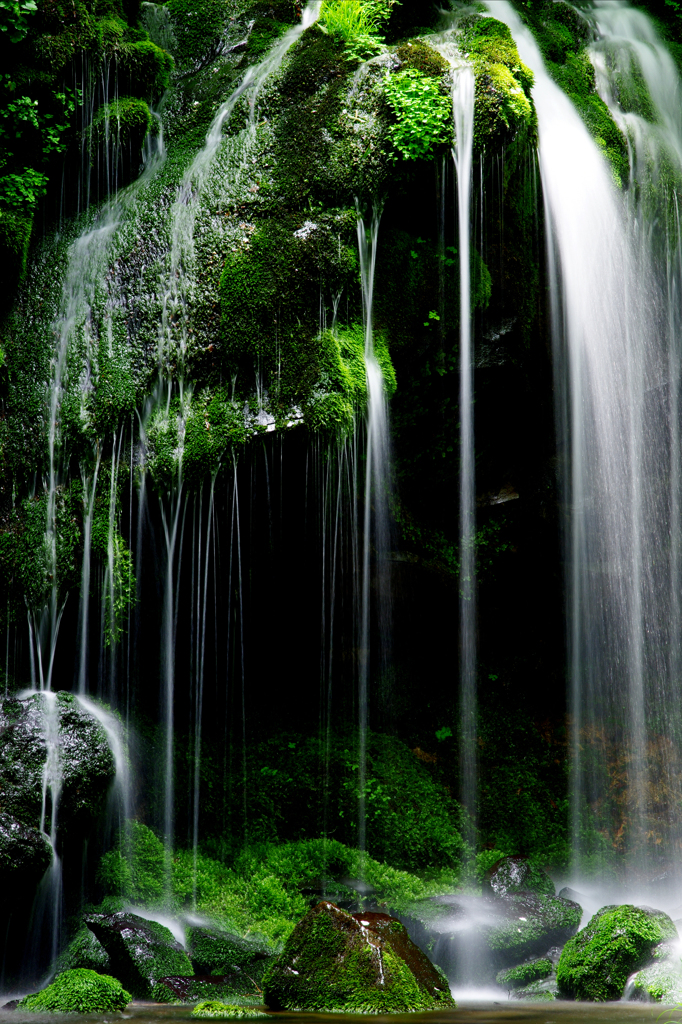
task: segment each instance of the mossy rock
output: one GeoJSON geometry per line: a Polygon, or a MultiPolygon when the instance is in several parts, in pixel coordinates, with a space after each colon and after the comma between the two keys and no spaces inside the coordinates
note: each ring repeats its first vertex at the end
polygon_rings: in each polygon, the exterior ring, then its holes
{"type": "Polygon", "coordinates": [[[566,997],[591,1001],[606,1001],[621,999],[629,974],[643,967],[650,958],[655,947],[665,940],[677,938],[677,931],[671,919],[662,912],[651,908],[623,905],[604,907],[593,916],[588,925],[565,945],[557,969],[557,979],[560,991],[566,997]]]}
{"type": "Polygon", "coordinates": [[[461,48],[472,62],[475,75],[474,144],[476,149],[488,149],[493,145],[507,145],[514,141],[533,141],[537,128],[537,120],[531,94],[534,78],[530,69],[522,62],[508,26],[492,17],[471,17],[462,20],[461,48]]]}
{"type": "Polygon", "coordinates": [[[101,106],[94,116],[91,127],[92,142],[97,145],[110,140],[114,145],[123,146],[140,147],[152,126],[152,116],[146,101],[131,97],[122,97],[112,103],[101,106]]]}
{"type": "Polygon", "coordinates": [[[496,978],[497,983],[512,989],[523,988],[538,980],[542,980],[551,975],[553,968],[552,961],[546,958],[539,958],[499,972],[496,978]]]}
{"type": "MultiPolygon", "coordinates": [[[[250,1000],[258,1003],[262,1002],[261,990],[255,978],[251,977],[248,972],[236,969],[232,972],[224,975],[171,976],[162,978],[152,989],[152,998],[158,1003],[185,1004],[194,1004],[207,1001],[232,1004],[236,1000],[250,1000]]],[[[259,981],[264,972],[263,967],[259,973],[259,981]]]]}
{"type": "Polygon", "coordinates": [[[117,979],[86,969],[73,969],[61,974],[52,984],[38,993],[26,996],[18,1003],[18,1008],[32,1012],[93,1013],[123,1011],[132,998],[117,979]]]}
{"type": "Polygon", "coordinates": [[[261,977],[273,953],[259,944],[227,932],[196,926],[187,929],[186,935],[188,952],[197,975],[224,975],[236,971],[245,971],[255,976],[261,977]]]}
{"type": "Polygon", "coordinates": [[[474,964],[475,982],[486,986],[494,981],[497,972],[517,965],[524,959],[542,957],[550,947],[563,945],[579,928],[582,911],[577,904],[554,896],[524,892],[501,897],[443,896],[415,902],[407,906],[403,917],[415,942],[424,950],[434,950],[434,960],[446,973],[452,983],[472,983],[464,964],[474,964]]]}
{"type": "Polygon", "coordinates": [[[190,960],[181,946],[175,941],[171,932],[162,925],[142,919],[136,915],[119,912],[112,914],[90,914],[85,917],[85,923],[101,943],[110,958],[112,969],[136,998],[152,998],[154,987],[165,976],[192,976],[194,972],[190,960]]]}
{"type": "Polygon", "coordinates": [[[59,692],[48,696],[39,692],[22,700],[8,698],[0,702],[0,790],[3,796],[3,810],[29,827],[36,827],[40,819],[43,794],[43,774],[47,756],[46,727],[47,701],[52,699],[58,722],[59,745],[58,750],[62,782],[59,811],[59,828],[65,832],[80,831],[95,818],[102,808],[110,785],[115,778],[115,764],[104,732],[99,723],[69,692],[59,692]]]}
{"type": "Polygon", "coordinates": [[[34,886],[50,865],[52,858],[52,850],[46,836],[36,827],[31,827],[4,812],[0,812],[0,872],[5,883],[0,896],[0,906],[13,896],[13,892],[7,892],[18,886],[34,886]]]}
{"type": "Polygon", "coordinates": [[[210,1019],[243,1019],[264,1018],[270,1016],[256,1009],[233,1004],[228,1004],[215,1000],[200,1002],[194,1009],[191,1016],[195,1018],[210,1019]]]}
{"type": "Polygon", "coordinates": [[[98,880],[109,894],[116,894],[133,903],[152,904],[159,901],[163,895],[165,882],[165,851],[163,845],[154,832],[141,822],[129,821],[119,835],[117,845],[102,856],[98,872],[98,880]]]}
{"type": "Polygon", "coordinates": [[[545,871],[532,864],[528,859],[517,856],[500,858],[487,872],[484,881],[484,890],[490,891],[499,896],[511,895],[516,893],[527,892],[555,896],[555,885],[545,871]]]}
{"type": "Polygon", "coordinates": [[[87,969],[107,976],[112,970],[110,959],[105,949],[96,937],[87,927],[83,926],[58,958],[55,973],[57,977],[68,971],[76,969],[87,969]]]}
{"type": "Polygon", "coordinates": [[[410,939],[405,928],[399,921],[382,914],[349,914],[329,902],[320,902],[296,927],[287,941],[281,954],[267,970],[264,979],[264,997],[268,1008],[275,1010],[330,1012],[393,1013],[455,1008],[447,981],[410,939]]]}
{"type": "Polygon", "coordinates": [[[645,1002],[658,1002],[668,1004],[682,1004],[682,964],[678,950],[666,950],[667,955],[660,956],[661,946],[653,951],[654,962],[649,964],[628,980],[624,998],[645,1002]]]}
{"type": "Polygon", "coordinates": [[[413,68],[428,76],[435,77],[440,77],[450,71],[450,66],[445,58],[432,47],[423,39],[413,39],[399,46],[396,50],[396,54],[403,65],[413,68]]]}

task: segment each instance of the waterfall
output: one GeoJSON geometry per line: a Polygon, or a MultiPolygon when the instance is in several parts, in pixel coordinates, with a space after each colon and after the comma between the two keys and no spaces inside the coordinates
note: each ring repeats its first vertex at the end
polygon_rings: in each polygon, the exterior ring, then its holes
{"type": "Polygon", "coordinates": [[[374,284],[379,227],[381,211],[375,204],[370,227],[366,227],[358,209],[357,226],[365,335],[365,362],[367,385],[367,428],[362,561],[359,684],[358,694],[359,720],[359,806],[358,845],[362,852],[366,846],[366,824],[365,801],[367,741],[369,718],[369,691],[370,669],[374,664],[370,656],[372,599],[371,572],[371,553],[374,548],[376,583],[376,618],[378,625],[377,659],[379,671],[386,670],[386,649],[390,628],[390,582],[387,557],[390,549],[390,532],[388,499],[391,478],[387,404],[383,374],[374,350],[373,310],[374,284]]]}
{"type": "Polygon", "coordinates": [[[460,624],[460,747],[461,799],[472,820],[476,818],[476,610],[475,577],[475,477],[473,399],[473,365],[471,335],[471,292],[470,255],[474,96],[474,74],[469,66],[453,70],[453,108],[455,131],[455,143],[453,154],[457,175],[457,196],[459,247],[460,319],[459,336],[460,386],[459,400],[460,420],[460,486],[459,490],[460,590],[459,604],[460,624]]]}
{"type": "MultiPolygon", "coordinates": [[[[655,851],[672,826],[655,793],[656,743],[673,750],[679,731],[674,673],[679,657],[678,560],[670,546],[671,517],[679,503],[674,465],[679,458],[676,420],[670,418],[677,401],[680,377],[670,378],[671,367],[678,365],[677,342],[670,336],[666,281],[657,281],[653,262],[661,238],[640,178],[646,150],[641,141],[671,130],[661,108],[659,125],[644,130],[643,118],[620,116],[630,146],[632,182],[623,196],[616,188],[610,168],[567,97],[548,76],[535,41],[506,0],[486,0],[489,11],[510,26],[522,58],[535,74],[534,96],[538,117],[540,166],[544,195],[559,431],[569,457],[563,483],[569,519],[566,542],[569,659],[572,723],[572,796],[575,867],[598,868],[605,835],[628,869],[643,879],[653,868],[655,851]],[[624,778],[621,795],[609,791],[607,780],[617,761],[624,778]]],[[[643,33],[636,45],[652,54],[646,18],[617,3],[597,4],[594,13],[601,31],[619,33],[625,23],[643,33]]],[[[672,72],[670,60],[649,61],[661,95],[660,78],[672,72]]],[[[596,60],[604,95],[614,62],[596,60]]],[[[677,73],[661,91],[679,97],[677,73]]],[[[675,269],[669,279],[670,294],[676,296],[680,277],[675,269]]],[[[609,44],[602,39],[594,45],[597,55],[609,44]]],[[[674,224],[672,252],[677,252],[677,228],[674,224]]]]}

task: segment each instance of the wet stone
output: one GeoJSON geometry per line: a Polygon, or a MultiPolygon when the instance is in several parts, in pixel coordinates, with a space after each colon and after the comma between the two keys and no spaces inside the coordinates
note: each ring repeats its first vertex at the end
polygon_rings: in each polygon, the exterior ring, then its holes
{"type": "Polygon", "coordinates": [[[282,954],[268,967],[264,979],[264,996],[266,1004],[271,1010],[283,1010],[394,1013],[454,1007],[447,981],[423,952],[412,943],[405,928],[397,919],[378,913],[360,913],[353,915],[324,900],[310,911],[296,927],[285,944],[282,954]]]}
{"type": "Polygon", "coordinates": [[[161,979],[171,976],[193,976],[194,972],[190,961],[182,946],[174,940],[172,933],[162,925],[142,919],[136,915],[120,912],[113,914],[90,914],[84,918],[86,924],[104,948],[109,957],[113,974],[135,998],[152,999],[154,988],[161,979]]]}

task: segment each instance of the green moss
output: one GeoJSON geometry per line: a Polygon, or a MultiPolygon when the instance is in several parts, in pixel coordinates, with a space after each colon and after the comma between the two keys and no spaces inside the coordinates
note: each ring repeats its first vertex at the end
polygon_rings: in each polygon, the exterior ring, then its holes
{"type": "Polygon", "coordinates": [[[99,880],[108,893],[122,897],[132,903],[152,904],[160,900],[164,891],[165,867],[165,851],[162,843],[150,829],[139,821],[131,820],[120,835],[117,846],[103,855],[99,868],[99,880]]]}
{"type": "Polygon", "coordinates": [[[547,977],[552,973],[553,965],[549,959],[542,958],[521,964],[516,967],[500,971],[496,978],[497,983],[512,989],[522,988],[535,981],[541,980],[547,977]]]}
{"type": "Polygon", "coordinates": [[[268,1017],[268,1015],[252,1008],[231,1004],[226,1004],[216,1000],[210,1000],[199,1003],[192,1012],[192,1017],[207,1019],[247,1019],[268,1017]]]}
{"type": "Polygon", "coordinates": [[[183,949],[175,940],[171,932],[163,925],[143,919],[134,914],[116,912],[111,914],[95,913],[87,914],[84,919],[87,926],[93,932],[108,954],[113,970],[135,997],[149,999],[160,979],[174,976],[191,978],[193,974],[191,963],[183,949]]]}
{"type": "MultiPolygon", "coordinates": [[[[289,937],[281,954],[267,970],[264,980],[264,997],[267,1005],[276,1010],[326,1012],[395,1013],[454,1007],[447,984],[438,978],[438,988],[422,982],[421,965],[415,965],[419,956],[425,958],[402,934],[393,938],[360,925],[355,918],[329,903],[321,903],[300,922],[289,937]],[[401,955],[401,941],[410,945],[410,953],[401,955]],[[414,974],[408,963],[415,966],[414,974]]],[[[434,976],[438,977],[433,967],[426,961],[434,976]]],[[[396,924],[404,932],[404,925],[396,924]]]]}
{"type": "Polygon", "coordinates": [[[119,79],[125,91],[136,92],[148,97],[159,95],[170,83],[170,78],[174,65],[172,57],[152,42],[146,40],[137,42],[124,43],[117,52],[117,60],[119,67],[119,79]]]}
{"type": "Polygon", "coordinates": [[[19,285],[25,276],[29,245],[31,237],[33,222],[33,213],[23,212],[7,209],[0,209],[0,260],[4,268],[3,281],[4,305],[8,305],[12,298],[14,289],[19,285]]]}
{"type": "Polygon", "coordinates": [[[447,60],[424,40],[420,39],[413,39],[397,47],[396,54],[403,65],[417,70],[423,74],[436,78],[440,78],[450,70],[447,60]]]}
{"type": "Polygon", "coordinates": [[[67,971],[80,968],[84,968],[102,974],[109,974],[111,967],[109,958],[103,947],[90,930],[83,926],[70,942],[66,949],[58,956],[55,975],[60,975],[67,971]]]}
{"type": "Polygon", "coordinates": [[[483,149],[517,140],[524,142],[533,140],[536,132],[536,117],[531,96],[534,75],[522,62],[508,27],[492,17],[468,17],[462,20],[461,48],[472,62],[475,75],[474,144],[477,149],[483,149]]]}
{"type": "Polygon", "coordinates": [[[606,1001],[618,999],[622,996],[628,976],[644,964],[657,944],[665,940],[678,937],[675,925],[665,913],[647,908],[625,905],[604,907],[592,917],[589,924],[565,945],[557,969],[557,979],[560,991],[567,997],[593,1001],[606,1001]]]}
{"type": "Polygon", "coordinates": [[[678,957],[650,965],[637,973],[633,980],[633,996],[647,1002],[651,1001],[669,1004],[679,1004],[682,999],[682,967],[678,957]]]}
{"type": "MultiPolygon", "coordinates": [[[[588,33],[587,23],[573,7],[562,1],[555,3],[550,0],[539,0],[531,6],[519,5],[519,14],[532,30],[536,38],[549,73],[570,98],[593,138],[602,149],[610,163],[616,183],[620,186],[627,184],[629,170],[626,140],[615,123],[606,104],[597,94],[594,69],[587,51],[588,33]]],[[[641,88],[638,92],[640,107],[643,101],[641,88]]]]}
{"type": "Polygon", "coordinates": [[[90,1013],[123,1011],[132,997],[115,978],[86,969],[73,969],[61,974],[52,984],[37,994],[24,997],[19,1004],[20,1009],[32,1012],[90,1013]]]}
{"type": "MultiPolygon", "coordinates": [[[[140,147],[152,126],[152,116],[147,103],[143,100],[127,97],[123,97],[114,102],[100,107],[94,116],[91,128],[91,140],[96,144],[111,140],[115,145],[122,146],[140,147]]],[[[122,396],[125,400],[125,387],[121,388],[117,386],[110,390],[109,401],[116,400],[119,396],[119,390],[123,392],[122,396]]]]}

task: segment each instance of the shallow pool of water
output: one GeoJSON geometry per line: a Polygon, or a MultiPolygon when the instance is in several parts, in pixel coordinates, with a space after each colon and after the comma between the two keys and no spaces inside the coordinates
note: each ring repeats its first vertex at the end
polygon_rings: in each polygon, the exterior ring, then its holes
{"type": "MultiPolygon", "coordinates": [[[[624,1003],[620,1002],[601,1004],[568,1002],[536,1003],[506,1000],[501,1002],[461,1002],[456,1010],[425,1013],[381,1016],[301,1013],[278,1013],[271,1016],[284,1021],[330,1022],[345,1020],[402,1024],[487,1024],[654,1024],[682,1024],[682,1007],[663,1007],[659,1004],[624,1003]]],[[[128,1007],[124,1013],[85,1015],[70,1015],[32,1014],[21,1011],[0,1011],[0,1024],[37,1024],[58,1019],[59,1024],[89,1024],[116,1024],[123,1021],[139,1024],[195,1024],[197,1019],[191,1017],[192,1007],[166,1006],[139,1003],[128,1007]]]]}

